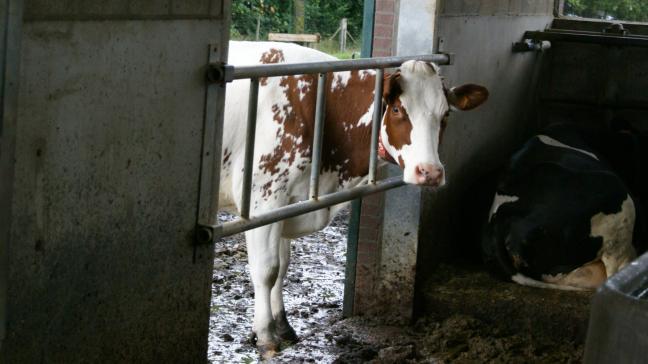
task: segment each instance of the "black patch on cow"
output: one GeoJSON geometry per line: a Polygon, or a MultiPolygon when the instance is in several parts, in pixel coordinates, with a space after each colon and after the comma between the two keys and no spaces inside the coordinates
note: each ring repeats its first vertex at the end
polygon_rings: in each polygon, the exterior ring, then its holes
{"type": "MultiPolygon", "coordinates": [[[[623,201],[628,197],[628,191],[621,179],[604,163],[581,152],[565,148],[546,145],[536,137],[529,140],[511,159],[497,187],[497,194],[519,197],[518,201],[502,204],[485,229],[482,244],[482,250],[485,261],[492,270],[506,278],[519,272],[540,281],[543,274],[566,273],[595,259],[602,244],[602,238],[590,238],[591,218],[598,213],[610,214],[619,212],[623,201]]],[[[593,152],[572,133],[561,134],[550,131],[543,133],[567,145],[593,152]]]]}

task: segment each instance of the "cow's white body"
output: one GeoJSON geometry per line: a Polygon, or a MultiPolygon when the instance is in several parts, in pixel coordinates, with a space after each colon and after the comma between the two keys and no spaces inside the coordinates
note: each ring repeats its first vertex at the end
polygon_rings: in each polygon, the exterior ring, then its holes
{"type": "MultiPolygon", "coordinates": [[[[260,78],[251,197],[251,215],[272,210],[287,204],[308,199],[311,166],[310,159],[315,102],[315,75],[260,78]]],[[[444,89],[436,66],[423,62],[407,61],[400,69],[383,80],[385,105],[381,129],[382,147],[389,158],[403,168],[405,182],[438,187],[444,183],[445,178],[438,154],[438,145],[449,107],[448,100],[452,100],[454,106],[468,111],[486,100],[489,92],[481,86],[467,85],[459,87],[457,92],[444,89]]],[[[357,185],[366,179],[369,152],[375,78],[375,71],[354,71],[329,74],[327,93],[324,145],[319,193],[327,194],[357,185]]],[[[257,345],[263,354],[272,355],[282,340],[293,340],[297,337],[287,321],[283,304],[282,287],[289,261],[290,239],[314,232],[326,226],[343,205],[339,205],[245,232],[250,270],[255,292],[255,310],[253,330],[257,337],[257,345]]],[[[242,192],[249,86],[249,80],[238,80],[227,86],[220,195],[221,208],[239,212],[242,192]]],[[[335,60],[330,56],[315,50],[291,44],[264,42],[230,42],[229,63],[236,66],[264,63],[292,63],[335,60]]]]}
{"type": "MultiPolygon", "coordinates": [[[[231,164],[225,162],[221,178],[220,199],[223,208],[238,211],[240,207],[243,179],[244,154],[247,118],[247,109],[249,94],[249,80],[237,80],[228,85],[226,100],[223,151],[231,152],[231,164]]],[[[287,170],[289,174],[279,181],[273,176],[256,169],[253,178],[251,213],[266,211],[294,202],[308,200],[310,169],[310,157],[297,152],[296,159],[290,167],[284,160],[279,164],[280,174],[287,170]],[[273,192],[268,199],[263,198],[260,186],[273,181],[273,192]],[[296,166],[305,166],[302,171],[296,166]]],[[[258,99],[257,126],[255,141],[254,166],[259,166],[261,156],[271,153],[278,145],[277,135],[282,132],[282,126],[273,120],[272,108],[274,104],[288,102],[280,85],[280,77],[268,78],[268,84],[260,86],[258,99]]],[[[285,62],[290,63],[335,60],[336,58],[313,49],[301,47],[290,43],[280,44],[269,42],[231,42],[228,63],[237,66],[258,64],[262,55],[270,49],[281,49],[285,62]]],[[[296,238],[319,230],[326,226],[345,204],[336,206],[284,221],[281,233],[282,238],[296,238]]],[[[338,184],[338,174],[334,172],[327,172],[320,175],[320,194],[326,194],[357,185],[365,178],[354,178],[347,181],[342,185],[338,184]]],[[[343,87],[351,72],[338,72],[333,82],[333,87],[343,87]]],[[[370,123],[373,111],[371,106],[359,123],[370,123]]],[[[373,74],[373,71],[362,71],[367,74],[373,74]]],[[[313,87],[309,83],[302,87],[313,87]]]]}

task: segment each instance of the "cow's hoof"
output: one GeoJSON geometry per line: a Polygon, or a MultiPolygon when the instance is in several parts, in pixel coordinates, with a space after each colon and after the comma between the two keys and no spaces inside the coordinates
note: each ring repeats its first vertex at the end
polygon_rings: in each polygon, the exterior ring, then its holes
{"type": "Polygon", "coordinates": [[[272,358],[276,355],[279,350],[279,346],[275,343],[266,343],[268,344],[257,345],[257,348],[260,355],[264,360],[267,360],[272,358]]]}
{"type": "Polygon", "coordinates": [[[285,342],[289,344],[294,344],[298,341],[298,337],[294,329],[288,324],[284,325],[282,325],[277,328],[277,334],[283,343],[284,342],[285,342]]]}
{"type": "Polygon", "coordinates": [[[247,341],[250,345],[255,346],[256,346],[257,341],[257,337],[256,333],[252,331],[247,337],[247,341]]]}

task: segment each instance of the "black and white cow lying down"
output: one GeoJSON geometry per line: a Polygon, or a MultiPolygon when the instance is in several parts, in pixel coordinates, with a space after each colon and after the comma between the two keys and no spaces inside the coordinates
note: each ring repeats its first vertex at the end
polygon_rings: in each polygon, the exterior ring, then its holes
{"type": "Polygon", "coordinates": [[[499,275],[523,285],[571,290],[594,289],[637,257],[639,247],[634,245],[636,206],[630,192],[618,174],[587,145],[578,133],[564,126],[555,126],[530,139],[510,160],[503,176],[498,183],[482,242],[482,249],[486,264],[499,275]]]}

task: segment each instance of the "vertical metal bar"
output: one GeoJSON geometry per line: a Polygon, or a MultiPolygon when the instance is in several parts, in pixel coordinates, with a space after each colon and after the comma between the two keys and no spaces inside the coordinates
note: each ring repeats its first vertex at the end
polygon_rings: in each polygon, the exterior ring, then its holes
{"type": "Polygon", "coordinates": [[[242,194],[241,201],[241,217],[245,219],[249,219],[250,209],[250,200],[252,184],[252,167],[254,155],[254,147],[256,130],[259,81],[256,77],[250,80],[250,84],[248,106],[247,129],[246,138],[244,166],[244,173],[242,194]]]}
{"type": "Polygon", "coordinates": [[[325,116],[326,100],[326,85],[327,73],[320,73],[318,77],[318,82],[316,104],[315,117],[314,136],[311,163],[310,190],[309,195],[311,199],[316,200],[319,194],[319,183],[320,167],[325,116]]]}
{"type": "Polygon", "coordinates": [[[375,5],[375,0],[364,0],[363,20],[362,35],[362,41],[361,58],[367,58],[371,57],[373,46],[373,33],[374,27],[375,5]]]}
{"type": "Polygon", "coordinates": [[[377,154],[378,140],[380,130],[382,111],[383,74],[385,70],[377,68],[376,73],[373,115],[370,156],[368,179],[370,184],[375,184],[376,180],[377,154]]]}
{"type": "MultiPolygon", "coordinates": [[[[208,226],[214,225],[218,222],[217,218],[222,149],[222,143],[226,87],[226,83],[209,83],[206,88],[203,127],[203,139],[198,208],[198,224],[208,226]]],[[[227,56],[227,46],[213,44],[209,46],[208,63],[212,64],[217,63],[227,56]]]]}

